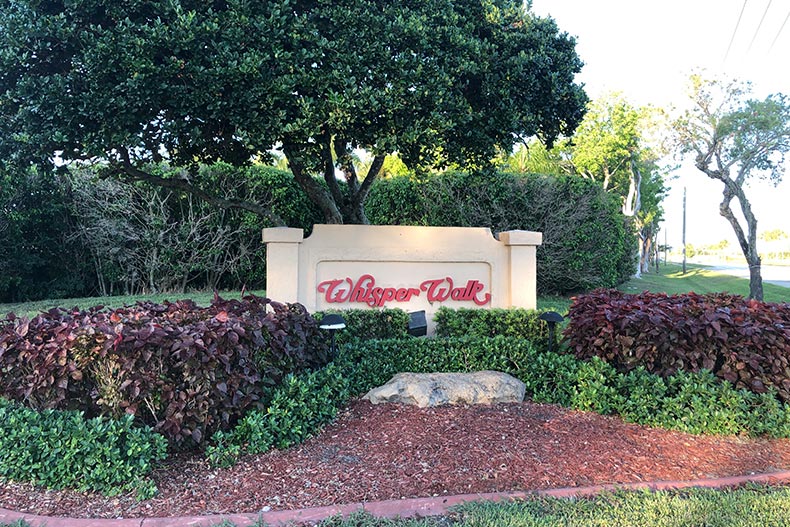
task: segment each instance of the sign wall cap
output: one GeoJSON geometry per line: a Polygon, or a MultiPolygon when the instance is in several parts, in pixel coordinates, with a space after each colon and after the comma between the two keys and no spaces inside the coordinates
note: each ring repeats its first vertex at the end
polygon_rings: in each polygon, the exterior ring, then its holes
{"type": "Polygon", "coordinates": [[[510,231],[506,231],[498,233],[498,239],[503,243],[510,246],[527,245],[537,246],[542,244],[542,233],[538,232],[519,230],[514,230],[510,231]]]}
{"type": "Polygon", "coordinates": [[[264,228],[262,232],[262,241],[266,243],[274,242],[289,243],[298,243],[304,240],[304,230],[299,228],[279,227],[273,227],[271,228],[264,228]]]}

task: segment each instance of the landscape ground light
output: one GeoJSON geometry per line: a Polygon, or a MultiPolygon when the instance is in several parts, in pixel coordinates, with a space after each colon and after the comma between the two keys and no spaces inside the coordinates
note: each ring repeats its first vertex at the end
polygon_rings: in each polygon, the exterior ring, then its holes
{"type": "Polygon", "coordinates": [[[538,318],[546,322],[548,326],[549,336],[548,348],[549,352],[553,352],[555,343],[555,331],[556,325],[564,320],[564,317],[560,314],[556,312],[552,311],[548,311],[541,314],[538,318]]]}
{"type": "Polygon", "coordinates": [[[333,358],[336,357],[335,333],[339,330],[347,328],[344,318],[338,314],[326,314],[319,323],[319,329],[330,331],[331,343],[331,354],[333,358]]]}

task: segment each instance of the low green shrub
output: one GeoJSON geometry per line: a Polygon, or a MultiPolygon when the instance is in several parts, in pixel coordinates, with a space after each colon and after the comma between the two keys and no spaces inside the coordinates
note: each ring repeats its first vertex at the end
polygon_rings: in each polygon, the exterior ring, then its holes
{"type": "Polygon", "coordinates": [[[331,364],[314,372],[288,376],[283,384],[276,389],[266,410],[251,410],[231,432],[217,432],[206,452],[209,462],[221,466],[231,465],[242,453],[261,453],[273,447],[285,448],[302,441],[335,416],[338,409],[350,396],[358,396],[385,383],[396,373],[464,372],[495,370],[511,374],[525,383],[527,397],[537,402],[551,403],[586,411],[622,416],[626,421],[695,433],[768,435],[775,437],[790,437],[790,411],[773,393],[755,394],[721,381],[708,372],[678,373],[665,379],[639,368],[624,374],[597,357],[585,362],[568,354],[540,351],[530,341],[516,337],[465,336],[448,338],[360,340],[344,346],[331,364]]]}
{"type": "MultiPolygon", "coordinates": [[[[439,307],[434,317],[437,336],[444,337],[476,336],[485,337],[505,336],[523,338],[529,340],[542,350],[548,345],[548,327],[546,323],[538,318],[545,310],[531,310],[519,308],[472,309],[468,308],[452,309],[445,307],[439,307]]],[[[559,327],[556,336],[560,334],[559,327]]]]}
{"type": "Polygon", "coordinates": [[[776,437],[788,437],[790,433],[790,425],[786,406],[772,403],[776,398],[774,393],[756,394],[744,389],[734,388],[730,383],[721,381],[710,372],[704,370],[699,372],[687,372],[681,371],[666,379],[667,389],[661,405],[653,420],[647,424],[666,427],[697,434],[736,434],[747,433],[753,435],[763,434],[776,437]]]}
{"type": "Polygon", "coordinates": [[[336,364],[330,364],[316,371],[288,375],[284,381],[274,392],[268,407],[264,410],[252,410],[244,416],[233,430],[226,432],[221,431],[214,434],[212,442],[206,449],[206,457],[212,465],[225,467],[233,464],[240,455],[266,452],[273,447],[283,449],[302,442],[335,417],[341,406],[345,404],[349,397],[347,378],[336,364]]]}
{"type": "Polygon", "coordinates": [[[530,342],[519,338],[501,336],[369,341],[345,347],[335,362],[349,379],[349,391],[356,396],[386,382],[397,372],[460,372],[490,369],[510,373],[525,383],[527,396],[536,402],[552,403],[607,415],[621,415],[626,421],[695,433],[766,435],[776,437],[790,437],[790,414],[786,405],[776,398],[775,393],[756,394],[744,389],[738,389],[705,371],[692,373],[680,372],[665,379],[640,367],[624,374],[597,357],[587,361],[576,359],[572,355],[538,351],[530,342]]]}
{"type": "Polygon", "coordinates": [[[336,333],[336,341],[338,346],[360,339],[366,340],[377,339],[406,338],[408,334],[409,314],[403,310],[395,308],[386,308],[382,309],[361,309],[339,310],[328,310],[316,312],[313,316],[318,323],[326,314],[333,313],[339,314],[344,318],[346,325],[345,329],[336,333]]]}
{"type": "Polygon", "coordinates": [[[584,411],[591,411],[603,415],[610,415],[615,413],[621,400],[628,395],[619,392],[617,382],[618,374],[609,364],[597,358],[593,358],[589,361],[578,363],[573,381],[575,385],[571,398],[571,407],[584,411]]]}
{"type": "Polygon", "coordinates": [[[0,477],[10,480],[23,481],[54,488],[72,488],[79,491],[97,491],[110,495],[132,490],[137,491],[138,499],[148,499],[156,493],[156,486],[148,477],[154,462],[164,459],[167,445],[165,438],[146,427],[140,428],[133,425],[133,416],[127,415],[117,419],[98,418],[86,419],[81,412],[46,410],[40,412],[0,398],[0,477]]]}
{"type": "Polygon", "coordinates": [[[617,392],[623,394],[628,394],[628,397],[622,397],[617,402],[616,412],[626,420],[635,423],[648,425],[657,423],[656,417],[661,409],[667,392],[667,383],[662,377],[649,373],[641,366],[629,372],[617,376],[617,392]]]}

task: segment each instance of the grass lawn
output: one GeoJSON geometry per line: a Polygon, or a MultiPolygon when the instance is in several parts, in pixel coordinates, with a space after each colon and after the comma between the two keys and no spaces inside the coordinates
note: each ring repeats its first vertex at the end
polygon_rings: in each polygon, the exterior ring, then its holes
{"type": "MultiPolygon", "coordinates": [[[[171,301],[182,299],[191,299],[201,306],[208,306],[214,298],[214,292],[193,292],[191,293],[174,293],[150,295],[136,295],[101,297],[92,297],[65,299],[52,299],[20,303],[14,303],[0,304],[0,316],[4,316],[6,313],[13,312],[18,315],[31,317],[43,311],[47,311],[52,308],[57,307],[71,308],[75,306],[85,309],[99,305],[112,308],[121,307],[145,300],[161,303],[166,300],[171,301]]],[[[229,299],[233,298],[238,299],[241,295],[240,291],[223,291],[218,293],[222,298],[229,299]]],[[[254,291],[245,291],[245,295],[250,294],[265,297],[265,290],[258,290],[254,291]]]]}
{"type": "Polygon", "coordinates": [[[360,514],[344,520],[334,519],[320,523],[321,527],[528,527],[713,527],[786,526],[790,524],[790,489],[785,488],[752,486],[736,490],[695,489],[673,492],[659,492],[639,491],[604,494],[592,499],[563,499],[539,497],[529,500],[500,503],[483,502],[466,504],[447,517],[429,518],[417,520],[386,520],[360,514]]]}
{"type": "MultiPolygon", "coordinates": [[[[659,292],[664,292],[668,294],[678,294],[692,291],[701,294],[717,292],[728,292],[748,297],[749,287],[749,281],[744,279],[717,272],[703,266],[695,265],[687,265],[687,272],[683,275],[681,266],[677,264],[661,265],[658,275],[654,271],[639,278],[634,278],[619,287],[622,291],[630,293],[639,293],[644,291],[659,292]]],[[[790,288],[764,283],[764,300],[770,302],[790,302],[790,288]]]]}

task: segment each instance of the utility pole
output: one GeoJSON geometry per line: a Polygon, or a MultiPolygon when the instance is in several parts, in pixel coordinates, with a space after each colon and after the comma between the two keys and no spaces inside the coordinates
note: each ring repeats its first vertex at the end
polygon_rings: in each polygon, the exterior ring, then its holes
{"type": "Polygon", "coordinates": [[[686,187],[684,187],[683,196],[683,210],[682,233],[682,247],[683,245],[682,254],[683,258],[682,265],[682,274],[685,275],[686,273],[686,187]]]}
{"type": "Polygon", "coordinates": [[[667,262],[668,245],[667,234],[668,230],[666,228],[664,231],[665,236],[664,253],[664,265],[666,268],[667,262]]]}

